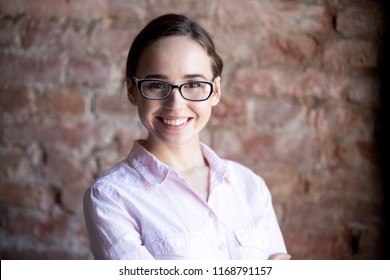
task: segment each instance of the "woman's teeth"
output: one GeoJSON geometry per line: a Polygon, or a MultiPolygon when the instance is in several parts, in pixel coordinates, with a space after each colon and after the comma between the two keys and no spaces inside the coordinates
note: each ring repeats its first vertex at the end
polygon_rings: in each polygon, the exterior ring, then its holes
{"type": "Polygon", "coordinates": [[[176,120],[170,119],[163,119],[164,124],[174,126],[178,126],[183,124],[187,122],[188,121],[188,117],[187,119],[174,119],[176,120]]]}

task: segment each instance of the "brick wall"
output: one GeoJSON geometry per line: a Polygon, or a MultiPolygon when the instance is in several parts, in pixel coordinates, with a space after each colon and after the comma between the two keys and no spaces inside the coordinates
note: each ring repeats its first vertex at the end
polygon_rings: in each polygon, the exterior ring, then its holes
{"type": "Polygon", "coordinates": [[[202,136],[221,156],[239,161],[263,176],[269,186],[289,251],[295,259],[373,259],[383,257],[383,191],[377,139],[381,84],[379,75],[383,29],[385,17],[381,1],[367,0],[161,0],[82,0],[0,0],[0,247],[1,259],[91,259],[82,213],[82,194],[98,175],[127,155],[133,140],[144,136],[145,132],[137,119],[135,108],[128,104],[122,81],[127,52],[135,33],[151,19],[166,12],[184,12],[198,20],[210,31],[225,62],[222,103],[214,110],[212,120],[202,136]]]}

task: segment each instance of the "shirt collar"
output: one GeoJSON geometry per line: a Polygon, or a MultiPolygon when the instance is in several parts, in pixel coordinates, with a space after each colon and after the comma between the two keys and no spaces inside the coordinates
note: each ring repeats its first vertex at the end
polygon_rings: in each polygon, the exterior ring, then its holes
{"type": "Polygon", "coordinates": [[[169,174],[171,168],[160,161],[152,154],[143,147],[139,142],[140,141],[135,141],[132,149],[127,159],[128,163],[135,169],[139,172],[142,177],[151,185],[160,185],[165,181],[169,174]]]}
{"type": "Polygon", "coordinates": [[[229,171],[228,168],[226,164],[226,160],[221,159],[212,149],[202,142],[201,145],[202,152],[208,163],[210,167],[210,170],[217,176],[219,180],[223,181],[224,179],[228,179],[229,175],[229,171]]]}
{"type": "MultiPolygon", "coordinates": [[[[172,168],[163,163],[159,160],[142,146],[139,141],[135,141],[133,146],[127,159],[127,161],[149,184],[154,185],[159,185],[163,183],[167,178],[172,169],[172,168]]],[[[200,143],[202,152],[208,163],[212,172],[217,176],[219,180],[223,181],[225,178],[228,179],[228,169],[224,160],[219,157],[213,150],[204,143],[200,143]]]]}

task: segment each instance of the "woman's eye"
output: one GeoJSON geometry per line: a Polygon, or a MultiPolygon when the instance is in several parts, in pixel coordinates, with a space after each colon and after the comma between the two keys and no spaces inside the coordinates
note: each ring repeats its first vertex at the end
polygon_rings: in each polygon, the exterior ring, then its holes
{"type": "Polygon", "coordinates": [[[197,88],[202,86],[202,83],[200,82],[191,82],[187,83],[186,87],[189,88],[197,88]]]}
{"type": "Polygon", "coordinates": [[[153,82],[149,84],[148,87],[148,88],[153,89],[160,89],[164,88],[164,83],[158,82],[153,82]]]}

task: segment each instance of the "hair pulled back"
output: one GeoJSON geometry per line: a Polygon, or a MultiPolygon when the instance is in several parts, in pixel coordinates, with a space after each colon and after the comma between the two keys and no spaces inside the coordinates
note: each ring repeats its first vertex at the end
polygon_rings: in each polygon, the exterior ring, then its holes
{"type": "Polygon", "coordinates": [[[153,20],[143,28],[134,40],[128,54],[126,68],[126,77],[130,78],[135,75],[138,67],[138,61],[143,51],[154,42],[163,37],[174,36],[186,36],[197,42],[204,47],[207,53],[210,57],[212,61],[212,70],[214,77],[221,76],[223,67],[223,62],[220,56],[216,52],[214,44],[208,32],[201,26],[184,15],[172,14],[166,14],[153,20]]]}

